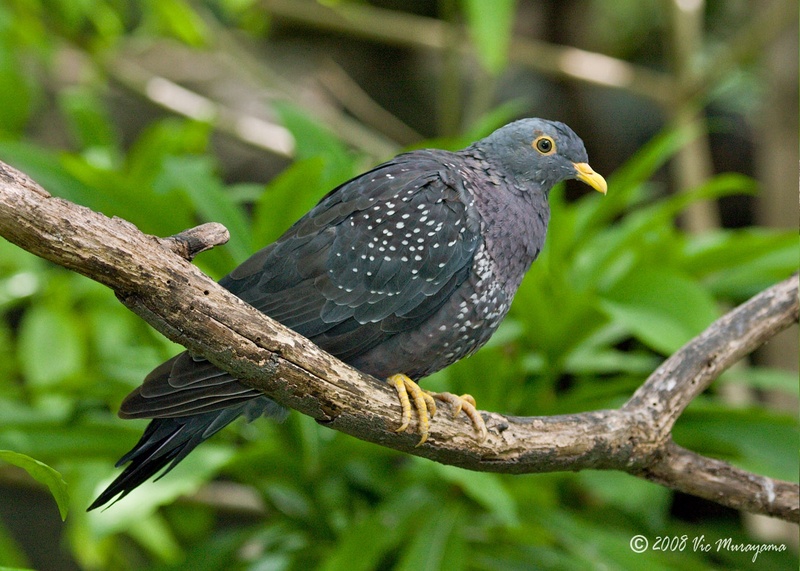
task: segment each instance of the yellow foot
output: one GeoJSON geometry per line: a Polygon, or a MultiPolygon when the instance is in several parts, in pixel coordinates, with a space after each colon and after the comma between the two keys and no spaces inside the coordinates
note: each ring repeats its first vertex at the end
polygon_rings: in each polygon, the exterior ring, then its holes
{"type": "Polygon", "coordinates": [[[453,417],[457,416],[462,410],[468,416],[479,435],[479,442],[483,442],[487,438],[488,432],[484,421],[476,407],[476,401],[471,395],[467,394],[459,396],[447,392],[437,393],[426,391],[426,393],[436,399],[449,403],[453,408],[453,417]]]}
{"type": "Polygon", "coordinates": [[[413,401],[419,421],[419,431],[421,438],[416,447],[427,441],[429,434],[430,419],[436,414],[436,406],[433,397],[422,389],[412,380],[404,374],[395,374],[388,378],[389,383],[393,385],[398,395],[402,409],[401,425],[395,432],[403,432],[408,428],[411,417],[411,399],[413,401]]]}

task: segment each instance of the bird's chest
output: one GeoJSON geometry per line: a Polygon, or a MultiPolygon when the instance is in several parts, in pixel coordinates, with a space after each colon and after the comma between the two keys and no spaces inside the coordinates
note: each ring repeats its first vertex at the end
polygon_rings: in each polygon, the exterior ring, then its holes
{"type": "Polygon", "coordinates": [[[497,286],[502,287],[509,299],[513,297],[525,273],[539,254],[543,246],[549,219],[549,207],[543,196],[499,190],[495,193],[484,193],[476,204],[481,219],[481,235],[483,239],[483,251],[476,254],[473,274],[479,278],[480,282],[475,284],[476,290],[491,289],[497,286]]]}
{"type": "Polygon", "coordinates": [[[469,354],[484,344],[494,332],[508,311],[517,285],[509,284],[490,255],[487,246],[483,243],[477,251],[470,276],[451,299],[455,317],[450,335],[455,346],[469,354]]]}
{"type": "Polygon", "coordinates": [[[487,342],[506,315],[523,276],[543,246],[549,212],[546,203],[539,209],[525,196],[507,196],[499,188],[497,194],[479,197],[475,204],[481,227],[482,242],[475,253],[469,276],[434,316],[424,324],[413,339],[408,338],[405,348],[417,354],[425,353],[426,370],[419,372],[420,376],[428,375],[473,353],[487,342]]]}
{"type": "Polygon", "coordinates": [[[486,343],[507,313],[511,300],[484,245],[481,246],[476,253],[471,275],[454,293],[437,313],[420,327],[416,333],[405,338],[401,351],[425,358],[417,360],[426,364],[424,370],[414,371],[416,377],[425,376],[441,369],[471,354],[486,343]]]}

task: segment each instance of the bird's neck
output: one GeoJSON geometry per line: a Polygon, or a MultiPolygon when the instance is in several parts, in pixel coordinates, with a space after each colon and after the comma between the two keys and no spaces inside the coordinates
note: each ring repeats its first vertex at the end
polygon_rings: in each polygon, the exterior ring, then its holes
{"type": "Polygon", "coordinates": [[[509,281],[507,288],[515,291],[522,278],[543,247],[550,214],[546,194],[533,183],[515,179],[504,173],[505,169],[495,164],[478,150],[474,156],[477,160],[473,184],[478,190],[474,193],[475,205],[481,219],[482,233],[489,255],[498,266],[503,268],[503,273],[509,281]]]}

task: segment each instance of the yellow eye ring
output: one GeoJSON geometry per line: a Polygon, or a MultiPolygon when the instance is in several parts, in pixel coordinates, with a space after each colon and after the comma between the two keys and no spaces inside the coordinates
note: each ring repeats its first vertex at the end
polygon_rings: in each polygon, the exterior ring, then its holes
{"type": "Polygon", "coordinates": [[[541,135],[535,139],[532,143],[532,147],[540,153],[545,156],[554,154],[556,151],[556,146],[554,140],[550,137],[546,135],[541,135]]]}

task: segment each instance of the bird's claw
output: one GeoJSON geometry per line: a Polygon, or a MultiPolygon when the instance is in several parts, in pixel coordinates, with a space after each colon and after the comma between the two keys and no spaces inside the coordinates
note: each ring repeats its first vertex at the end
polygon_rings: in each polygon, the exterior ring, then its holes
{"type": "Polygon", "coordinates": [[[428,392],[429,395],[436,399],[449,403],[453,408],[453,417],[456,417],[462,410],[468,416],[479,436],[478,438],[479,442],[484,442],[488,435],[488,431],[486,427],[485,422],[476,407],[476,402],[473,396],[469,394],[457,395],[448,392],[438,393],[428,392]]]}
{"type": "Polygon", "coordinates": [[[402,432],[408,429],[411,418],[411,401],[413,401],[419,421],[419,431],[421,438],[416,446],[423,444],[427,439],[429,435],[430,418],[434,417],[437,408],[433,397],[428,392],[424,391],[412,380],[404,374],[394,374],[388,380],[394,387],[398,395],[402,409],[401,424],[394,432],[402,432]]]}
{"type": "Polygon", "coordinates": [[[404,374],[394,374],[388,380],[396,390],[402,408],[401,425],[394,431],[403,432],[407,430],[411,421],[412,400],[417,413],[419,426],[418,428],[421,438],[416,446],[423,444],[429,436],[430,419],[436,414],[437,408],[434,399],[449,403],[453,409],[453,418],[463,411],[468,416],[478,434],[479,441],[483,442],[487,438],[488,432],[484,421],[477,409],[475,400],[469,393],[459,396],[448,392],[438,393],[423,390],[412,380],[404,374]]]}
{"type": "Polygon", "coordinates": [[[448,392],[436,393],[429,391],[425,391],[433,398],[449,403],[453,408],[453,417],[455,418],[463,409],[468,416],[472,419],[470,412],[464,408],[466,406],[476,409],[476,401],[473,396],[469,394],[457,395],[448,392]]]}

